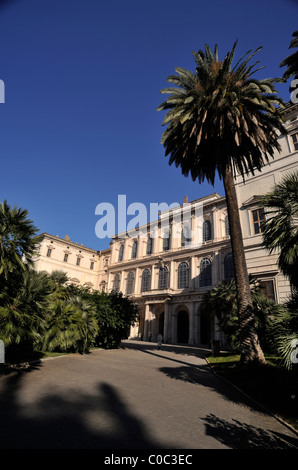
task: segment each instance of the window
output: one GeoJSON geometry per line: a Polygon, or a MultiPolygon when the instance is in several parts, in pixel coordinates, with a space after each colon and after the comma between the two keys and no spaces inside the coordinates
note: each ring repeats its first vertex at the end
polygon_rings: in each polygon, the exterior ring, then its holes
{"type": "Polygon", "coordinates": [[[163,240],[163,251],[168,251],[170,248],[170,236],[169,232],[165,232],[167,233],[164,233],[163,240]]]}
{"type": "Polygon", "coordinates": [[[134,242],[132,246],[132,253],[131,258],[134,259],[136,258],[137,254],[137,241],[134,241],[134,242]]]}
{"type": "Polygon", "coordinates": [[[149,291],[150,289],[150,283],[151,277],[149,269],[145,269],[142,274],[142,278],[141,291],[144,292],[149,291]]]}
{"type": "Polygon", "coordinates": [[[113,283],[113,289],[115,292],[119,292],[120,290],[120,276],[121,275],[117,274],[114,276],[113,283]]]}
{"type": "Polygon", "coordinates": [[[150,237],[149,237],[147,242],[146,253],[148,255],[152,254],[153,243],[153,239],[150,237]]]}
{"type": "Polygon", "coordinates": [[[119,251],[119,255],[118,260],[119,262],[123,260],[124,248],[124,244],[121,244],[119,251]]]}
{"type": "Polygon", "coordinates": [[[230,280],[234,278],[234,266],[233,257],[232,253],[229,253],[225,256],[224,261],[224,279],[226,280],[230,280]]]}
{"type": "Polygon", "coordinates": [[[209,220],[205,220],[203,224],[203,240],[204,242],[210,240],[211,240],[211,224],[209,220]]]}
{"type": "Polygon", "coordinates": [[[225,234],[226,236],[230,236],[230,230],[229,221],[228,214],[225,218],[225,234]]]}
{"type": "Polygon", "coordinates": [[[182,229],[181,236],[181,246],[183,247],[189,245],[191,242],[190,232],[189,227],[185,227],[182,229]]]}
{"type": "Polygon", "coordinates": [[[158,289],[167,289],[168,285],[168,271],[167,267],[160,267],[159,272],[159,278],[158,285],[158,289]]]}
{"type": "Polygon", "coordinates": [[[106,290],[106,282],[104,281],[103,280],[100,284],[100,288],[101,292],[105,292],[106,290]]]}
{"type": "Polygon", "coordinates": [[[50,248],[48,248],[47,253],[47,257],[51,257],[52,249],[50,248]]]}
{"type": "Polygon", "coordinates": [[[134,276],[133,272],[129,272],[127,277],[126,294],[132,294],[134,290],[134,276]]]}
{"type": "Polygon", "coordinates": [[[264,295],[269,299],[275,300],[274,285],[273,280],[269,280],[267,281],[260,281],[260,287],[263,292],[264,295]]]}
{"type": "Polygon", "coordinates": [[[64,255],[64,262],[68,262],[68,256],[69,256],[66,252],[64,255]]]}
{"type": "Polygon", "coordinates": [[[261,209],[257,209],[252,211],[252,219],[254,235],[255,234],[263,233],[264,229],[265,217],[264,209],[263,208],[261,209]]]}
{"type": "Polygon", "coordinates": [[[200,275],[199,279],[200,283],[200,287],[209,286],[213,285],[212,284],[212,275],[211,262],[209,258],[205,258],[201,261],[200,268],[200,275]]]}
{"type": "Polygon", "coordinates": [[[295,151],[298,150],[298,133],[293,134],[291,135],[293,143],[293,144],[295,151]]]}
{"type": "Polygon", "coordinates": [[[93,270],[94,268],[94,261],[91,261],[90,265],[90,269],[93,270]]]}
{"type": "Polygon", "coordinates": [[[185,262],[183,262],[179,264],[178,271],[178,289],[180,289],[187,288],[189,285],[189,271],[188,264],[185,262]]]}
{"type": "Polygon", "coordinates": [[[79,266],[80,266],[81,258],[79,257],[77,257],[76,265],[79,266]]]}

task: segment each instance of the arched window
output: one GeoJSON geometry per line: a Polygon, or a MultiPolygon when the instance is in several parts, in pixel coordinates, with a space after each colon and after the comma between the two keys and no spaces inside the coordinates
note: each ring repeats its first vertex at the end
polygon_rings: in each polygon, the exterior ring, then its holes
{"type": "Polygon", "coordinates": [[[225,257],[224,260],[224,278],[225,280],[229,280],[234,278],[234,268],[233,257],[232,253],[228,253],[225,257]]]}
{"type": "Polygon", "coordinates": [[[153,240],[150,236],[147,241],[146,254],[148,255],[152,254],[153,240]]]}
{"type": "Polygon", "coordinates": [[[132,294],[134,290],[134,274],[133,272],[129,272],[127,278],[126,290],[126,294],[132,294]]]}
{"type": "Polygon", "coordinates": [[[133,245],[132,246],[132,254],[131,258],[134,259],[136,258],[137,254],[137,241],[134,241],[133,245]]]}
{"type": "Polygon", "coordinates": [[[225,235],[228,236],[230,235],[230,231],[229,222],[228,214],[225,218],[225,235]]]}
{"type": "Polygon", "coordinates": [[[209,258],[205,258],[201,261],[200,266],[200,287],[209,286],[213,285],[212,284],[212,269],[211,262],[209,258]]]}
{"type": "Polygon", "coordinates": [[[117,274],[114,276],[113,283],[113,289],[115,292],[119,292],[120,290],[120,276],[121,275],[117,274]]]}
{"type": "Polygon", "coordinates": [[[163,235],[163,251],[166,251],[170,249],[170,234],[169,232],[165,232],[163,235]]]}
{"type": "Polygon", "coordinates": [[[189,271],[188,264],[185,262],[183,262],[179,264],[178,271],[178,288],[180,289],[187,288],[189,285],[189,271]]]}
{"type": "Polygon", "coordinates": [[[160,267],[159,272],[159,278],[158,285],[158,289],[167,289],[168,285],[168,271],[167,267],[160,267]]]}
{"type": "Polygon", "coordinates": [[[124,248],[124,244],[121,244],[119,251],[118,262],[119,260],[119,262],[123,260],[124,248]]]}
{"type": "Polygon", "coordinates": [[[142,278],[141,289],[142,292],[145,292],[150,290],[150,284],[151,276],[150,271],[149,269],[145,269],[142,274],[142,278]]]}
{"type": "Polygon", "coordinates": [[[204,242],[210,240],[211,240],[211,224],[209,220],[205,220],[203,224],[203,240],[204,242]]]}

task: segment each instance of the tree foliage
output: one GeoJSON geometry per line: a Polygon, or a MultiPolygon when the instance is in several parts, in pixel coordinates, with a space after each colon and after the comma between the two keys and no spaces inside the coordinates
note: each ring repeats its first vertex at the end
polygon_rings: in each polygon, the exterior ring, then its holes
{"type": "Polygon", "coordinates": [[[260,202],[264,206],[267,217],[264,228],[263,237],[263,246],[267,248],[270,253],[275,252],[278,254],[278,264],[283,273],[288,277],[293,288],[298,290],[298,170],[285,176],[281,182],[274,187],[273,191],[263,196],[260,202]]]}
{"type": "Polygon", "coordinates": [[[204,49],[192,54],[197,65],[195,73],[180,67],[175,67],[176,75],[170,75],[166,80],[176,86],[163,89],[161,93],[170,95],[157,109],[167,111],[162,124],[169,126],[163,133],[161,142],[165,147],[169,162],[181,167],[182,172],[186,177],[190,173],[193,180],[204,181],[204,178],[213,185],[216,173],[222,178],[230,166],[241,175],[260,170],[279,147],[278,132],[286,133],[279,109],[285,105],[277,93],[274,84],[282,80],[269,78],[261,80],[253,79],[256,63],[249,65],[250,60],[261,48],[253,52],[249,51],[232,67],[236,44],[221,62],[218,56],[218,49],[216,45],[213,53],[207,44],[204,49]]]}
{"type": "MultiPolygon", "coordinates": [[[[241,345],[240,341],[236,286],[235,279],[220,282],[217,286],[204,295],[200,311],[205,312],[209,315],[212,313],[217,317],[220,330],[224,333],[227,348],[233,352],[240,352],[241,345]]],[[[256,327],[262,347],[267,351],[272,348],[271,343],[268,336],[271,323],[272,316],[281,311],[280,308],[275,302],[266,298],[263,294],[261,286],[259,282],[250,279],[250,283],[252,295],[254,316],[256,320],[256,327]]]]}
{"type": "MultiPolygon", "coordinates": [[[[287,57],[281,62],[280,67],[287,67],[283,75],[284,80],[285,79],[289,79],[291,77],[298,78],[298,49],[287,57]]],[[[298,30],[297,30],[292,33],[293,38],[290,44],[289,49],[294,48],[298,48],[298,30]]]]}
{"type": "Polygon", "coordinates": [[[219,61],[217,45],[213,51],[205,44],[205,49],[193,54],[196,65],[195,73],[180,67],[175,68],[176,75],[170,75],[166,80],[176,86],[166,88],[160,91],[170,96],[157,109],[167,111],[162,124],[168,128],[163,132],[161,141],[165,148],[165,155],[169,157],[169,163],[181,168],[182,174],[200,182],[206,180],[213,185],[216,173],[223,180],[227,204],[237,292],[238,312],[241,342],[241,360],[246,363],[251,362],[264,363],[265,359],[256,333],[252,302],[242,236],[237,199],[233,177],[237,174],[244,176],[261,169],[280,147],[278,140],[279,132],[286,133],[283,123],[280,109],[285,105],[278,96],[274,85],[282,79],[269,79],[257,80],[254,76],[258,62],[250,65],[251,60],[260,48],[253,52],[249,51],[245,54],[232,67],[237,41],[223,59],[219,61]]]}
{"type": "Polygon", "coordinates": [[[0,206],[0,337],[4,342],[6,349],[6,356],[10,361],[22,358],[35,350],[87,353],[93,346],[108,348],[118,347],[121,340],[127,337],[130,325],[134,323],[137,318],[137,308],[130,300],[117,293],[104,294],[70,284],[66,273],[56,270],[51,273],[37,272],[33,269],[33,260],[38,247],[39,239],[36,234],[37,229],[28,217],[28,212],[22,209],[12,208],[4,201],[0,206]]]}

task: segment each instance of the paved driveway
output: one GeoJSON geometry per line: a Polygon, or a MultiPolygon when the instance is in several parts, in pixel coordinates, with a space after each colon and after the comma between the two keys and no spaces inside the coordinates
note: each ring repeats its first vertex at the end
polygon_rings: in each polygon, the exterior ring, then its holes
{"type": "Polygon", "coordinates": [[[123,347],[117,350],[97,350],[88,355],[74,355],[47,360],[35,364],[23,371],[0,376],[0,410],[1,416],[0,445],[2,449],[22,448],[31,449],[75,448],[84,449],[181,449],[298,448],[298,436],[261,409],[257,409],[242,395],[213,375],[203,356],[204,351],[198,348],[165,345],[160,351],[152,343],[134,342],[124,342],[123,347]]]}

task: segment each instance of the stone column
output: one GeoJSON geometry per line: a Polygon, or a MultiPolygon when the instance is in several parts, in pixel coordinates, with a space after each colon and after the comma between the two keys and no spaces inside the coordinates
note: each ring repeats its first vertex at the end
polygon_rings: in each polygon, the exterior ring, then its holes
{"type": "Polygon", "coordinates": [[[150,306],[149,304],[145,304],[145,308],[144,323],[144,340],[147,341],[148,341],[150,332],[150,327],[149,329],[150,323],[150,306]]]}
{"type": "Polygon", "coordinates": [[[150,290],[154,290],[155,286],[155,267],[153,264],[151,267],[151,273],[150,286],[150,290]]]}
{"type": "Polygon", "coordinates": [[[157,318],[156,314],[155,314],[151,312],[151,340],[152,342],[156,342],[157,340],[157,318]]]}
{"type": "Polygon", "coordinates": [[[175,277],[175,265],[174,261],[170,261],[169,270],[170,279],[169,280],[169,287],[170,289],[174,289],[175,277]]]}
{"type": "Polygon", "coordinates": [[[195,344],[195,339],[194,334],[195,328],[194,324],[195,316],[195,304],[192,302],[193,303],[189,304],[189,339],[188,343],[192,345],[195,344]]]}
{"type": "Polygon", "coordinates": [[[125,271],[123,271],[121,272],[120,285],[120,292],[124,293],[125,291],[125,271]]]}
{"type": "Polygon", "coordinates": [[[171,342],[173,343],[177,343],[177,311],[176,313],[171,315],[171,342]]]}
{"type": "Polygon", "coordinates": [[[163,338],[163,342],[166,343],[167,343],[168,339],[168,335],[169,319],[169,305],[167,299],[165,303],[164,318],[164,326],[163,330],[164,330],[163,338]]]}
{"type": "Polygon", "coordinates": [[[195,315],[194,316],[194,334],[195,344],[199,345],[200,343],[200,317],[198,305],[194,304],[195,305],[194,308],[195,315]]]}
{"type": "Polygon", "coordinates": [[[213,239],[215,242],[218,238],[218,224],[217,217],[218,211],[217,207],[214,207],[212,210],[212,216],[213,228],[212,226],[213,232],[213,239]]]}

